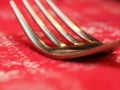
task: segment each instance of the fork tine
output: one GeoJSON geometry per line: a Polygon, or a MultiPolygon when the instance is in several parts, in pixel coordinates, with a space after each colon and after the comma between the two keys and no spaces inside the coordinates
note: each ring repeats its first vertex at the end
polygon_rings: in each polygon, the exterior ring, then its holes
{"type": "Polygon", "coordinates": [[[22,0],[24,5],[25,5],[25,6],[29,13],[32,17],[34,20],[38,25],[41,29],[46,35],[55,45],[59,47],[63,47],[67,45],[65,44],[59,40],[54,36],[43,22],[34,11],[30,5],[27,0],[22,0]]]}
{"type": "Polygon", "coordinates": [[[15,14],[23,29],[26,34],[33,44],[34,45],[40,50],[45,53],[48,53],[46,52],[47,48],[49,48],[49,46],[48,46],[41,40],[40,40],[38,35],[31,29],[30,25],[29,25],[24,17],[18,8],[16,4],[13,0],[11,0],[10,3],[11,6],[15,14]]]}
{"type": "Polygon", "coordinates": [[[63,29],[61,25],[54,19],[52,15],[49,14],[49,13],[42,4],[40,0],[34,0],[37,5],[41,11],[42,11],[45,16],[51,23],[56,29],[59,33],[61,33],[62,36],[67,40],[72,43],[76,45],[77,44],[81,44],[83,43],[73,37],[67,32],[63,29]]]}
{"type": "Polygon", "coordinates": [[[81,38],[91,43],[102,43],[85,32],[72,22],[63,12],[59,9],[58,8],[52,1],[53,0],[46,0],[48,4],[53,10],[61,19],[62,21],[63,19],[64,24],[65,22],[67,26],[72,30],[74,31],[72,32],[74,32],[81,38]]]}

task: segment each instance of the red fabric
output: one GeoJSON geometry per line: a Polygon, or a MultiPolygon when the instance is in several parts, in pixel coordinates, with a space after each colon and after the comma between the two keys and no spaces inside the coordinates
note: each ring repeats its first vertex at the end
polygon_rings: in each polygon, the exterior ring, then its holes
{"type": "MultiPolygon", "coordinates": [[[[109,54],[103,55],[95,55],[87,57],[69,60],[58,60],[52,59],[41,54],[36,51],[27,38],[21,28],[14,14],[9,5],[9,0],[0,0],[0,90],[120,90],[120,48],[117,49],[113,52],[109,54]]],[[[54,0],[58,7],[65,13],[77,24],[87,32],[103,42],[110,42],[120,38],[120,1],[116,0],[54,0]]],[[[37,26],[32,20],[24,8],[24,7],[20,0],[18,1],[16,0],[16,2],[19,6],[24,14],[28,19],[36,31],[40,29],[37,26]]],[[[32,0],[30,1],[32,5],[38,12],[38,10],[32,0]]],[[[43,34],[39,33],[41,37],[45,38],[43,34]]],[[[39,15],[42,16],[40,12],[39,11],[39,15]]]]}

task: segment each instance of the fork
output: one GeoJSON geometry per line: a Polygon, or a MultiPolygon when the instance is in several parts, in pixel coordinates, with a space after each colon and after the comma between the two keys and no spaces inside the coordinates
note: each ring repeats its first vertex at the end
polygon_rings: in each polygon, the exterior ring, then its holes
{"type": "Polygon", "coordinates": [[[22,0],[25,7],[31,16],[40,28],[42,31],[49,39],[55,46],[56,47],[52,47],[46,44],[37,34],[31,27],[28,23],[27,21],[21,12],[14,0],[11,0],[10,3],[11,6],[17,18],[25,33],[29,39],[38,51],[43,54],[49,57],[57,59],[68,59],[82,57],[98,53],[108,50],[110,50],[119,46],[120,42],[120,40],[115,41],[110,43],[105,44],[93,37],[80,28],[69,19],[54,3],[52,0],[46,0],[46,2],[49,6],[59,18],[63,21],[66,26],[70,28],[76,35],[77,36],[82,40],[78,40],[78,39],[74,37],[60,25],[58,21],[50,14],[41,1],[42,0],[34,0],[34,1],[40,10],[47,19],[54,27],[57,31],[59,33],[63,36],[64,40],[65,39],[73,45],[71,45],[67,44],[59,39],[58,37],[51,32],[45,24],[38,16],[33,9],[29,3],[28,0],[22,0]],[[85,41],[82,41],[83,39],[85,41]]]}

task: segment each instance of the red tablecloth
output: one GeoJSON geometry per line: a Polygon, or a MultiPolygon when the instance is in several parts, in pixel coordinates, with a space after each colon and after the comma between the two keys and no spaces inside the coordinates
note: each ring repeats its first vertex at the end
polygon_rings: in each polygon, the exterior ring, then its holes
{"type": "MultiPolygon", "coordinates": [[[[120,50],[119,48],[117,49],[113,52],[109,54],[103,55],[95,55],[87,57],[70,60],[58,60],[52,59],[41,54],[36,51],[27,38],[21,28],[13,12],[10,7],[9,2],[9,0],[0,0],[0,90],[120,90],[120,50]]],[[[120,1],[118,0],[54,0],[54,1],[61,10],[66,14],[77,24],[87,32],[95,37],[105,43],[113,41],[120,38],[120,1]]],[[[36,30],[40,30],[39,29],[29,16],[20,0],[16,0],[16,2],[19,6],[23,12],[25,16],[27,16],[34,28],[36,30]]],[[[32,0],[30,0],[31,3],[34,9],[38,10],[32,0]]],[[[42,33],[38,33],[41,34],[39,35],[44,37],[42,33]]],[[[42,16],[40,12],[39,11],[39,15],[42,16]]]]}

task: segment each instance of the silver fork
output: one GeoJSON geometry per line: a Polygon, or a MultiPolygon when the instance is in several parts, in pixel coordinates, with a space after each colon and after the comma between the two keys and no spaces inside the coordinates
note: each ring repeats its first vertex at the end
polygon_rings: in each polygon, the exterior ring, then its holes
{"type": "Polygon", "coordinates": [[[58,8],[53,2],[52,0],[46,0],[46,2],[51,8],[68,27],[78,36],[86,42],[83,42],[75,38],[69,33],[63,29],[63,27],[59,24],[57,20],[55,20],[53,16],[48,12],[42,3],[41,0],[34,0],[36,4],[41,11],[49,21],[55,28],[65,39],[71,43],[73,44],[71,45],[69,45],[64,42],[59,40],[48,28],[44,23],[38,16],[32,8],[28,1],[27,0],[23,0],[23,3],[27,10],[34,20],[45,34],[49,39],[52,43],[56,45],[56,47],[52,47],[48,45],[37,35],[35,31],[33,31],[31,27],[28,23],[26,19],[25,19],[23,15],[20,11],[14,0],[11,0],[10,3],[11,6],[15,14],[23,29],[27,36],[33,44],[38,50],[39,51],[45,55],[51,57],[51,58],[60,59],[68,59],[81,57],[86,56],[97,53],[112,49],[120,45],[120,40],[106,44],[104,44],[98,40],[94,38],[88,34],[76,25],[59,9],[58,8]]]}

